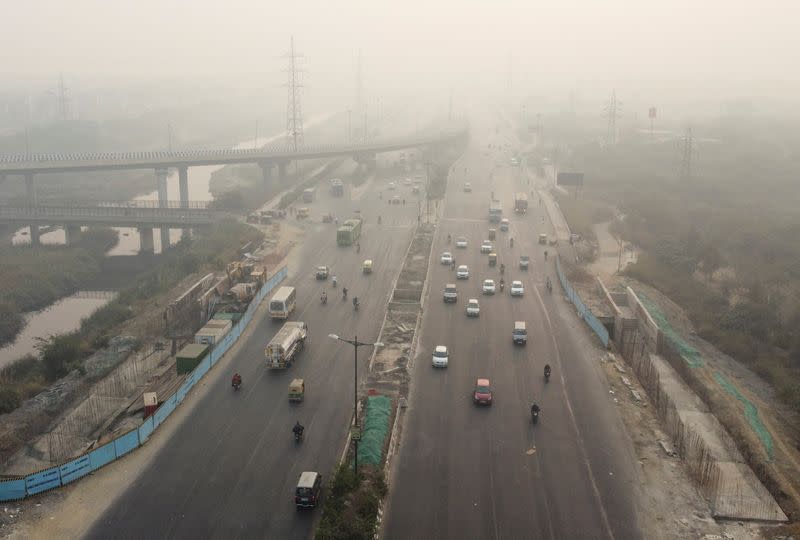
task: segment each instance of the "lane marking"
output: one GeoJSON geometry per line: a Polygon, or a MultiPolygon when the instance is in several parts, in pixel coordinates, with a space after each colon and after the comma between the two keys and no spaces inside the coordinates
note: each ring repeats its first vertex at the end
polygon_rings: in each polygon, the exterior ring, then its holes
{"type": "MultiPolygon", "coordinates": [[[[567,390],[566,382],[563,369],[558,369],[561,382],[561,390],[565,400],[572,425],[575,431],[579,449],[580,449],[591,483],[594,497],[597,502],[603,523],[609,538],[615,539],[596,481],[594,473],[586,451],[584,441],[577,424],[575,416],[567,390]]],[[[538,288],[534,288],[539,303],[545,315],[545,319],[550,330],[550,336],[554,347],[556,359],[560,368],[562,363],[559,349],[552,326],[552,322],[550,318],[538,288]]]]}

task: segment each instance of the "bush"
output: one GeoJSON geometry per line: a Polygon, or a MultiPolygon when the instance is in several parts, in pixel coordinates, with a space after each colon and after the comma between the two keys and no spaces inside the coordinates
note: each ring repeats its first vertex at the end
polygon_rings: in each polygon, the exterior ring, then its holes
{"type": "Polygon", "coordinates": [[[10,388],[2,388],[0,391],[0,414],[4,414],[12,411],[19,407],[21,403],[21,399],[18,393],[14,390],[10,388]]]}
{"type": "Polygon", "coordinates": [[[47,379],[51,381],[55,380],[67,374],[73,366],[81,359],[82,351],[82,343],[81,338],[78,332],[52,336],[45,338],[36,338],[37,341],[36,348],[40,356],[44,369],[44,374],[47,379]]]}

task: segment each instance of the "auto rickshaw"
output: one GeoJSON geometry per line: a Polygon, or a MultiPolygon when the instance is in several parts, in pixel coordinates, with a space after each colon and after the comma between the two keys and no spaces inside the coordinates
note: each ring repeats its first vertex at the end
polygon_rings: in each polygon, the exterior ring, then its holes
{"type": "Polygon", "coordinates": [[[496,238],[496,229],[492,228],[490,228],[488,232],[488,238],[491,240],[495,240],[496,238]]]}
{"type": "Polygon", "coordinates": [[[302,207],[297,209],[297,219],[303,219],[309,217],[310,212],[308,207],[302,207]]]}
{"type": "Polygon", "coordinates": [[[489,265],[492,266],[496,266],[497,264],[497,254],[493,252],[489,254],[489,265]]]}
{"type": "Polygon", "coordinates": [[[364,274],[372,273],[373,267],[373,261],[370,259],[366,259],[363,263],[362,269],[364,274]]]}
{"type": "Polygon", "coordinates": [[[290,383],[288,389],[288,395],[289,401],[300,402],[304,400],[304,380],[301,378],[294,378],[290,383]]]}
{"type": "Polygon", "coordinates": [[[547,243],[547,234],[544,233],[540,233],[538,237],[538,243],[546,245],[547,243]]]}

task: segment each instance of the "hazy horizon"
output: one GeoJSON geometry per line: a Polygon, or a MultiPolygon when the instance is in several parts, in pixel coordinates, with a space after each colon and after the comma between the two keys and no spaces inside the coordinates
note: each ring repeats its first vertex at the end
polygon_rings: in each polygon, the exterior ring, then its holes
{"type": "Polygon", "coordinates": [[[34,0],[5,9],[5,29],[0,39],[7,88],[52,84],[60,72],[75,85],[121,84],[147,80],[186,81],[229,79],[228,83],[271,86],[282,80],[283,56],[293,34],[298,50],[304,54],[310,92],[354,92],[356,53],[362,49],[365,90],[372,94],[396,90],[417,94],[449,87],[459,90],[499,91],[507,89],[511,62],[512,93],[545,93],[568,88],[602,94],[614,88],[640,93],[668,93],[714,97],[764,95],[790,98],[800,87],[794,64],[800,43],[795,27],[800,8],[787,1],[764,3],[709,1],[632,1],[535,3],[527,2],[383,2],[363,3],[345,0],[334,3],[311,1],[300,6],[249,1],[216,2],[208,0],[162,2],[150,0],[131,2],[34,0]]]}

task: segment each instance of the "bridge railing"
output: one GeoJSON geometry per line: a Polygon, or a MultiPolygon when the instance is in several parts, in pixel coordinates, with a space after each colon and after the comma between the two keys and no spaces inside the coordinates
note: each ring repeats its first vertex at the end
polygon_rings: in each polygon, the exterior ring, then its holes
{"type": "Polygon", "coordinates": [[[176,208],[140,207],[100,206],[41,206],[29,207],[0,205],[0,219],[11,219],[78,218],[83,217],[87,218],[154,219],[162,218],[171,221],[191,222],[198,221],[206,222],[212,218],[212,211],[207,208],[176,208]]]}

